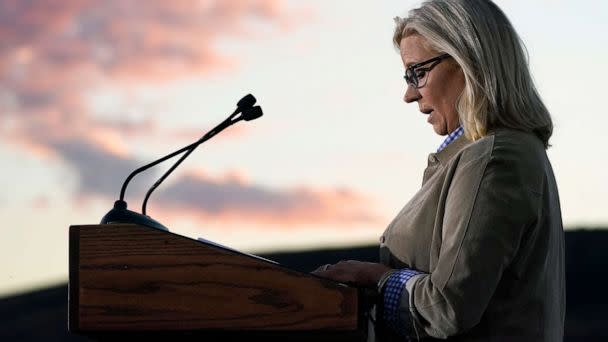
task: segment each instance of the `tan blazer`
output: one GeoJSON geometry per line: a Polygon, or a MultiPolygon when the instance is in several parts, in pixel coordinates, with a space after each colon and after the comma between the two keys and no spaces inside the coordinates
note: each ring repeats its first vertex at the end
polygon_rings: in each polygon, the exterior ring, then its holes
{"type": "Polygon", "coordinates": [[[409,329],[411,337],[422,339],[430,337],[459,341],[562,341],[565,312],[565,286],[564,237],[556,182],[542,142],[534,135],[510,129],[500,130],[471,144],[463,136],[440,152],[429,156],[428,166],[424,173],[422,188],[405,206],[381,236],[380,261],[394,268],[410,267],[428,273],[411,281],[401,300],[402,322],[409,329]]]}

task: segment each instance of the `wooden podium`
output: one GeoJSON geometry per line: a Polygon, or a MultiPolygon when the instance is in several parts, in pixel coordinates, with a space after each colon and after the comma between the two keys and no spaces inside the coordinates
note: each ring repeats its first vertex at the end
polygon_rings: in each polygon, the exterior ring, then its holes
{"type": "Polygon", "coordinates": [[[163,337],[187,339],[223,340],[227,338],[303,341],[365,341],[367,336],[367,311],[373,300],[360,289],[290,269],[277,263],[223,247],[148,227],[129,224],[108,224],[102,225],[71,226],[69,234],[69,331],[97,339],[120,339],[134,337],[163,337]]]}

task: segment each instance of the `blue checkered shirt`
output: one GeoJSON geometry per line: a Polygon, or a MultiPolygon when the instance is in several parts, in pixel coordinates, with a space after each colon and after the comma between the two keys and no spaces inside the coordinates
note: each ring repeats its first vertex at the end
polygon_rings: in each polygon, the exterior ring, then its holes
{"type": "MultiPolygon", "coordinates": [[[[423,273],[414,269],[404,268],[390,275],[383,288],[383,318],[387,325],[395,332],[403,336],[407,336],[408,334],[405,323],[401,322],[399,313],[401,300],[408,281],[415,276],[423,273]]],[[[464,131],[463,127],[459,126],[458,128],[448,135],[438,149],[437,152],[442,151],[445,147],[458,138],[463,135],[464,131]]]]}
{"type": "Polygon", "coordinates": [[[438,153],[442,150],[448,145],[459,137],[463,135],[464,131],[463,127],[459,125],[459,127],[449,134],[442,143],[437,150],[438,153]]]}
{"type": "Polygon", "coordinates": [[[411,278],[423,272],[411,269],[404,268],[392,274],[385,283],[384,288],[382,292],[383,296],[383,318],[388,327],[400,335],[407,336],[408,334],[406,327],[400,320],[399,312],[401,299],[407,283],[411,278]]]}

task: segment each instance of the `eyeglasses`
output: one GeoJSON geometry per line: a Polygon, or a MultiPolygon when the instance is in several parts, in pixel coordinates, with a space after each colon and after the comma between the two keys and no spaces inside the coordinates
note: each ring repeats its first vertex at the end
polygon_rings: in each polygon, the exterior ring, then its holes
{"type": "Polygon", "coordinates": [[[444,59],[451,57],[449,54],[443,54],[441,55],[422,62],[412,65],[407,68],[405,73],[404,78],[408,85],[412,86],[413,88],[418,89],[424,87],[426,84],[428,77],[426,77],[429,72],[444,59]],[[426,65],[429,66],[422,67],[426,65]]]}

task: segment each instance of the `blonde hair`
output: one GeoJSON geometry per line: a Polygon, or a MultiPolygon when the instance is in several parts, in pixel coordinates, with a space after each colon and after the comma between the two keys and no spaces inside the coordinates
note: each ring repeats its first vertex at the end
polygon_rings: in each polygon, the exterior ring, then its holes
{"type": "Polygon", "coordinates": [[[542,140],[547,149],[553,128],[551,117],[537,91],[529,71],[527,54],[523,43],[506,16],[499,7],[489,0],[432,0],[424,2],[420,7],[410,11],[407,18],[395,18],[397,24],[393,39],[394,44],[398,49],[402,38],[414,34],[419,34],[426,39],[433,49],[440,53],[447,53],[460,65],[465,77],[465,87],[457,102],[456,108],[467,138],[474,141],[483,137],[498,127],[506,127],[534,133],[542,140]]]}

